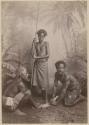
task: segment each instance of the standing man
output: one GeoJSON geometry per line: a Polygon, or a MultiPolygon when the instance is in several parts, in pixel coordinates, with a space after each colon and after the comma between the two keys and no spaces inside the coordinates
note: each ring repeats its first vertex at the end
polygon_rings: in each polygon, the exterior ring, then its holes
{"type": "Polygon", "coordinates": [[[47,32],[43,29],[41,29],[37,32],[38,38],[38,43],[35,38],[33,41],[33,57],[35,60],[34,66],[33,81],[33,86],[36,86],[34,87],[38,86],[41,91],[42,97],[44,98],[45,102],[46,105],[43,105],[43,107],[47,107],[48,105],[48,87],[49,83],[48,76],[48,65],[49,51],[49,47],[48,42],[44,41],[45,37],[47,36],[47,32]]]}

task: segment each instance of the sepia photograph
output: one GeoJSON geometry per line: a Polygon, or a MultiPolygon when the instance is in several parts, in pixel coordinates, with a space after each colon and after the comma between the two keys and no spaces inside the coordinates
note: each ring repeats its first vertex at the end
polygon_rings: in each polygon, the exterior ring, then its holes
{"type": "Polygon", "coordinates": [[[2,88],[2,95],[1,99],[2,105],[2,123],[15,124],[23,124],[56,123],[88,123],[88,107],[87,109],[88,102],[88,98],[87,71],[87,1],[83,0],[71,1],[42,1],[1,1],[1,53],[2,63],[1,67],[2,71],[1,79],[2,83],[1,90],[2,88]]]}

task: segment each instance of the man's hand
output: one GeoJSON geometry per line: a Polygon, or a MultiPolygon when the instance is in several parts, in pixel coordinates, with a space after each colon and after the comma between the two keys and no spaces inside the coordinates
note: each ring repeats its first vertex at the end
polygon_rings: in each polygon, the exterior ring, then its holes
{"type": "Polygon", "coordinates": [[[52,100],[51,98],[50,104],[56,106],[57,105],[57,101],[53,98],[52,100]]]}
{"type": "Polygon", "coordinates": [[[60,96],[56,96],[50,100],[50,103],[56,102],[56,101],[59,97],[60,96]]]}
{"type": "Polygon", "coordinates": [[[32,57],[37,58],[35,55],[32,57]]]}
{"type": "Polygon", "coordinates": [[[33,41],[33,43],[37,42],[37,38],[34,38],[33,41]]]}

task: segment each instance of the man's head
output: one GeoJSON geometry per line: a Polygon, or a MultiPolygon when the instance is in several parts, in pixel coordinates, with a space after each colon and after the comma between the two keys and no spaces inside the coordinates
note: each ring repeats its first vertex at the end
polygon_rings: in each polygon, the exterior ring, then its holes
{"type": "Polygon", "coordinates": [[[24,66],[20,66],[20,74],[21,78],[26,79],[28,79],[28,74],[27,70],[24,66]]]}
{"type": "Polygon", "coordinates": [[[39,29],[37,33],[39,41],[41,41],[42,42],[47,35],[47,33],[44,29],[40,29],[40,31],[39,29]]]}
{"type": "Polygon", "coordinates": [[[67,64],[63,61],[57,61],[55,64],[55,66],[57,70],[57,72],[61,74],[64,73],[66,65],[67,64]]]}

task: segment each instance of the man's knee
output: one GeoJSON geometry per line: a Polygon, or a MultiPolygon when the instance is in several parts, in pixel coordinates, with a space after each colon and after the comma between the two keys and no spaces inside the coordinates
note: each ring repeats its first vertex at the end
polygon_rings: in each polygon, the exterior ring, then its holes
{"type": "Polygon", "coordinates": [[[63,100],[64,106],[69,107],[73,106],[73,102],[72,101],[68,99],[65,99],[63,100]]]}
{"type": "Polygon", "coordinates": [[[13,98],[9,97],[4,97],[3,95],[2,100],[2,107],[8,110],[13,112],[16,108],[15,104],[14,103],[13,98]]]}
{"type": "Polygon", "coordinates": [[[22,102],[26,102],[29,98],[31,96],[31,92],[32,91],[28,90],[24,93],[24,97],[22,101],[22,102]]]}

